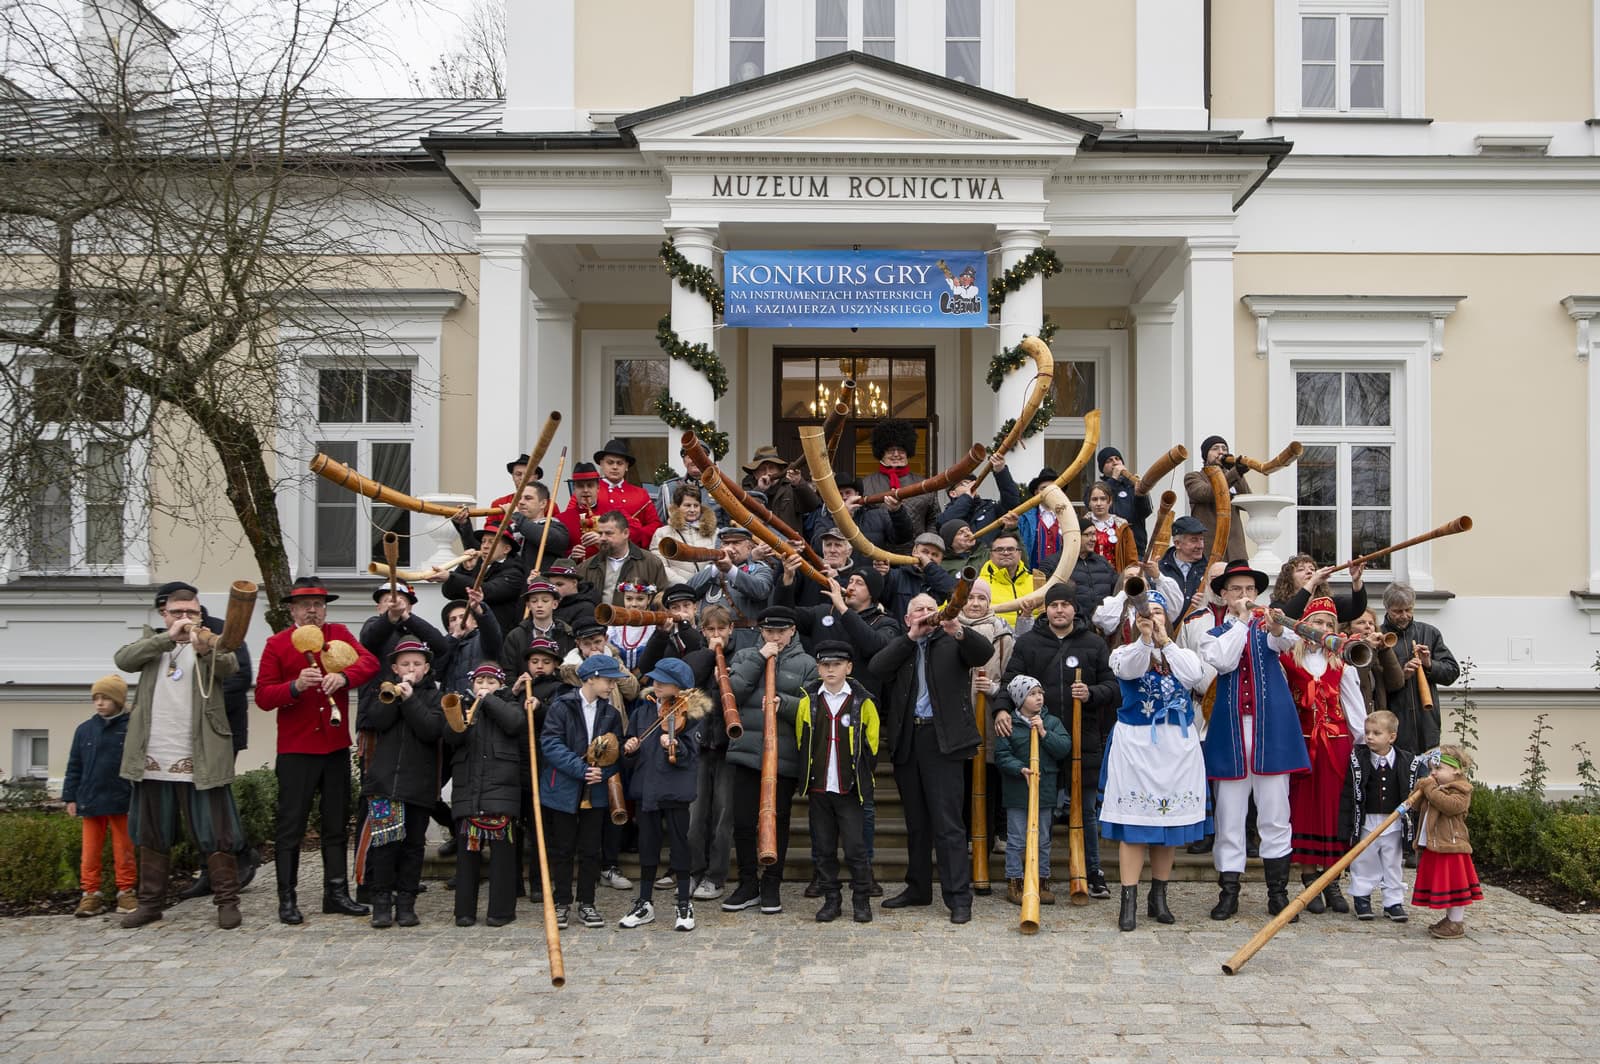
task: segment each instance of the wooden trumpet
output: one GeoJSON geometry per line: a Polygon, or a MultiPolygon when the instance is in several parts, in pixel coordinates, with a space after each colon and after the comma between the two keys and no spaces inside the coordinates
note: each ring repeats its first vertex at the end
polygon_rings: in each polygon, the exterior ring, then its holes
{"type": "Polygon", "coordinates": [[[677,560],[696,563],[714,563],[722,558],[722,549],[715,547],[704,547],[687,544],[670,536],[662,538],[657,548],[662,557],[668,560],[677,560]]]}
{"type": "Polygon", "coordinates": [[[1330,572],[1337,572],[1359,563],[1366,563],[1402,549],[1443,537],[1471,531],[1473,527],[1473,521],[1470,516],[1464,515],[1428,532],[1386,547],[1335,566],[1330,572]]]}
{"type": "MultiPolygon", "coordinates": [[[[854,378],[847,378],[843,381],[840,396],[833,409],[829,412],[822,425],[830,456],[835,455],[851,406],[851,395],[856,387],[854,378]]],[[[786,468],[791,470],[799,468],[805,461],[803,453],[789,462],[786,468]]]]}
{"type": "MultiPolygon", "coordinates": [[[[555,491],[553,488],[549,494],[548,503],[533,568],[534,573],[541,572],[550,529],[556,518],[555,491]]],[[[567,460],[567,449],[564,445],[560,453],[555,480],[551,483],[559,485],[567,460]]],[[[548,446],[548,440],[542,438],[540,442],[548,446]]],[[[553,426],[547,426],[547,431],[553,432],[553,426]]]]}
{"type": "Polygon", "coordinates": [[[397,569],[399,542],[398,535],[391,531],[383,533],[382,542],[382,547],[385,559],[385,567],[389,582],[389,591],[391,595],[397,593],[398,576],[397,569]]]}
{"type": "Polygon", "coordinates": [[[941,622],[958,617],[966,603],[973,585],[977,578],[977,570],[971,566],[966,566],[959,575],[958,580],[949,600],[941,609],[937,616],[937,621],[941,622]]]}
{"type": "MultiPolygon", "coordinates": [[[[918,560],[910,556],[885,551],[866,538],[854,521],[842,498],[820,428],[813,426],[802,426],[799,430],[800,442],[811,472],[813,484],[839,529],[861,554],[876,561],[886,561],[890,564],[919,565],[918,560]]],[[[824,578],[821,582],[824,589],[831,586],[824,578]]]]}
{"type": "Polygon", "coordinates": [[[379,685],[378,696],[379,701],[385,704],[391,704],[400,699],[400,694],[398,685],[390,681],[384,681],[379,685]]]}
{"type": "Polygon", "coordinates": [[[758,822],[758,863],[763,866],[773,866],[778,861],[778,847],[776,817],[778,760],[777,713],[778,700],[776,674],[777,659],[775,655],[766,660],[763,705],[763,739],[759,791],[758,822]]]}
{"type": "Polygon", "coordinates": [[[945,489],[971,475],[980,462],[984,461],[987,451],[984,445],[975,443],[966,455],[948,468],[935,475],[898,488],[868,496],[860,500],[860,506],[878,504],[891,497],[901,501],[945,489]]]}
{"type": "Polygon", "coordinates": [[[1019,415],[1002,441],[975,471],[974,495],[990,471],[994,457],[1007,455],[1018,442],[1023,432],[1032,421],[1053,385],[1054,361],[1048,345],[1037,336],[1026,336],[1019,342],[1019,350],[1035,362],[1037,372],[1019,415]]]}
{"type": "MultiPolygon", "coordinates": [[[[459,512],[459,508],[427,502],[385,486],[362,475],[324,454],[318,453],[310,460],[309,467],[312,472],[337,485],[362,495],[376,502],[413,512],[443,517],[453,517],[459,512]]],[[[489,517],[502,512],[492,507],[468,508],[468,517],[489,517]]]]}
{"type": "MultiPolygon", "coordinates": [[[[786,523],[775,517],[764,504],[750,496],[740,484],[723,476],[695,434],[687,431],[681,439],[682,447],[701,470],[701,484],[719,503],[731,518],[738,510],[755,518],[786,541],[796,541],[802,544],[800,552],[815,569],[820,570],[824,563],[803,537],[786,523]],[[729,496],[734,498],[739,506],[731,509],[726,500],[729,496]]],[[[753,524],[741,522],[751,533],[771,545],[782,554],[793,553],[795,549],[786,542],[779,548],[753,524]]]]}
{"type": "Polygon", "coordinates": [[[1422,792],[1420,786],[1408,796],[1403,804],[1390,814],[1375,828],[1325,871],[1262,929],[1221,966],[1225,974],[1233,975],[1281,929],[1296,918],[1309,902],[1318,896],[1329,884],[1334,882],[1355,859],[1402,815],[1406,808],[1414,806],[1422,792]]]}
{"type": "MultiPolygon", "coordinates": [[[[477,709],[484,696],[477,696],[463,714],[461,706],[461,697],[452,691],[443,695],[441,699],[441,708],[447,724],[454,733],[460,734],[471,726],[477,709]]],[[[380,699],[382,695],[380,687],[380,699]]]]}
{"type": "Polygon", "coordinates": [[[1039,825],[1039,732],[1029,725],[1030,739],[1027,819],[1023,885],[1019,929],[1023,935],[1034,935],[1039,929],[1040,913],[1038,831],[1039,825]]]}
{"type": "Polygon", "coordinates": [[[1183,444],[1177,444],[1154,461],[1143,475],[1134,478],[1135,492],[1139,495],[1147,495],[1159,481],[1172,472],[1178,465],[1187,460],[1189,452],[1183,444]]]}
{"type": "MultiPolygon", "coordinates": [[[[487,571],[494,557],[495,547],[506,534],[509,523],[508,515],[503,514],[502,519],[495,523],[493,534],[488,545],[481,552],[481,558],[472,587],[473,591],[480,591],[487,571]]],[[[513,504],[520,499],[525,488],[531,482],[536,465],[535,461],[530,460],[519,477],[513,495],[513,504]]],[[[544,435],[553,435],[554,430],[547,421],[544,435]]],[[[559,413],[552,413],[551,419],[559,423],[559,413]]],[[[542,457],[543,447],[536,445],[535,449],[542,457]]]]}
{"type": "Polygon", "coordinates": [[[607,624],[643,626],[664,624],[672,619],[671,614],[664,610],[641,610],[601,603],[594,607],[594,617],[597,623],[607,624]]]}
{"type": "Polygon", "coordinates": [[[987,690],[978,690],[974,699],[976,723],[980,742],[972,763],[972,779],[970,813],[971,834],[972,888],[975,894],[986,895],[990,893],[989,849],[987,799],[987,690]]]}
{"type": "Polygon", "coordinates": [[[1341,657],[1345,664],[1364,669],[1372,663],[1374,653],[1372,647],[1362,639],[1352,636],[1324,632],[1303,621],[1292,620],[1279,609],[1257,610],[1269,621],[1291,629],[1298,635],[1328,655],[1341,657]]]}
{"type": "Polygon", "coordinates": [[[223,629],[217,642],[217,649],[223,652],[236,651],[244,642],[257,600],[258,586],[251,581],[239,580],[231,583],[223,629]]]}
{"type": "Polygon", "coordinates": [[[558,989],[565,985],[564,965],[556,916],[538,781],[539,777],[538,733],[535,725],[535,709],[537,701],[530,689],[525,697],[524,706],[527,718],[530,761],[532,772],[532,807],[540,874],[545,936],[551,984],[558,989]]]}
{"type": "Polygon", "coordinates": [[[720,504],[730,520],[744,528],[767,545],[782,558],[797,553],[801,554],[801,572],[824,588],[830,587],[827,580],[817,567],[821,562],[814,564],[808,558],[813,553],[809,547],[799,551],[770,526],[762,521],[731,491],[732,485],[714,465],[703,468],[701,476],[702,484],[720,504]]]}
{"type": "MultiPolygon", "coordinates": [[[[1413,653],[1413,658],[1418,664],[1415,674],[1418,686],[1419,704],[1425,711],[1432,711],[1435,705],[1431,687],[1426,675],[1426,669],[1422,664],[1416,648],[1421,644],[1414,644],[1413,653]]],[[[1396,633],[1386,633],[1392,636],[1396,633]]]]}
{"type": "Polygon", "coordinates": [[[1177,498],[1176,491],[1168,490],[1163,492],[1156,516],[1156,529],[1149,541],[1148,551],[1144,560],[1147,564],[1158,563],[1171,545],[1171,530],[1174,519],[1174,509],[1177,498]]]}
{"type": "Polygon", "coordinates": [[[1278,455],[1266,462],[1239,455],[1225,455],[1218,461],[1221,465],[1238,467],[1262,474],[1268,475],[1291,464],[1300,457],[1304,449],[1303,445],[1297,441],[1291,441],[1278,455]]]}
{"type": "MultiPolygon", "coordinates": [[[[1077,455],[1067,469],[1060,474],[1053,483],[1056,488],[1065,490],[1065,486],[1078,476],[1091,460],[1099,444],[1101,414],[1100,410],[1091,410],[1085,417],[1085,438],[1077,455]]],[[[1007,517],[1017,517],[1044,501],[1044,488],[1004,514],[982,528],[973,530],[976,538],[981,539],[999,527],[1007,517]]],[[[1074,513],[1071,523],[1074,529],[1078,523],[1074,513]]]]}
{"type": "Polygon", "coordinates": [[[731,687],[731,680],[723,648],[720,644],[714,647],[715,663],[715,674],[719,689],[722,707],[725,730],[729,740],[737,740],[743,735],[742,720],[737,701],[731,687]]]}
{"type": "MultiPolygon", "coordinates": [[[[1073,748],[1071,766],[1069,821],[1069,902],[1074,905],[1086,905],[1089,901],[1086,874],[1086,857],[1082,811],[1082,760],[1081,749],[1082,701],[1074,696],[1072,709],[1071,734],[1073,748]]],[[[1074,670],[1074,685],[1082,683],[1082,671],[1076,656],[1069,656],[1064,663],[1074,670]]]]}
{"type": "MultiPolygon", "coordinates": [[[[424,581],[448,571],[477,556],[476,550],[459,555],[440,565],[424,569],[412,569],[398,568],[394,570],[396,576],[401,580],[412,582],[424,581]]],[[[372,562],[368,565],[369,575],[382,576],[390,575],[388,567],[382,563],[372,562]]]]}

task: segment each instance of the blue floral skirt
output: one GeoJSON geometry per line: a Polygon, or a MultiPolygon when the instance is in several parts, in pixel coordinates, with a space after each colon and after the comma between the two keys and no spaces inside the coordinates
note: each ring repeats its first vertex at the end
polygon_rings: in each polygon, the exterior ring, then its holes
{"type": "Polygon", "coordinates": [[[1181,846],[1203,838],[1212,831],[1206,773],[1198,734],[1193,725],[1186,730],[1174,724],[1130,725],[1119,721],[1113,728],[1101,763],[1099,828],[1103,837],[1121,842],[1165,846],[1181,846]]]}

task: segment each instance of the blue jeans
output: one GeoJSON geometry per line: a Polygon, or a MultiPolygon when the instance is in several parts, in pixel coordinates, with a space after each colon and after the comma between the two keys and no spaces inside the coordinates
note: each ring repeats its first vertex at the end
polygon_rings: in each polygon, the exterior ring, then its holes
{"type": "MultiPolygon", "coordinates": [[[[1021,879],[1024,873],[1027,819],[1027,807],[1006,807],[1007,839],[1005,855],[1007,879],[1021,879]]],[[[1042,883],[1050,878],[1051,819],[1042,809],[1037,828],[1039,856],[1039,876],[1042,883]]]]}
{"type": "MultiPolygon", "coordinates": [[[[1099,848],[1098,804],[1099,766],[1090,767],[1086,763],[1082,770],[1083,824],[1086,873],[1097,874],[1102,870],[1099,848]]],[[[1070,823],[1069,818],[1071,795],[1070,779],[1071,761],[1062,761],[1061,774],[1062,785],[1058,791],[1059,807],[1064,823],[1070,823]]]]}

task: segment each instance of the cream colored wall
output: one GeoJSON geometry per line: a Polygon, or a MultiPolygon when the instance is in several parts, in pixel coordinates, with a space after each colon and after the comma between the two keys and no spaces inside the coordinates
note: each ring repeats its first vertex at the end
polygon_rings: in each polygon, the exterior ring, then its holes
{"type": "Polygon", "coordinates": [[[1135,4],[1129,0],[1025,0],[1016,6],[1016,95],[1040,105],[1066,111],[1128,109],[1135,106],[1135,4]]]}
{"type": "MultiPolygon", "coordinates": [[[[1445,323],[1443,358],[1428,365],[1432,392],[1431,512],[1443,520],[1469,512],[1476,522],[1472,534],[1438,540],[1433,548],[1436,585],[1466,596],[1566,596],[1570,588],[1584,586],[1587,574],[1587,502],[1582,482],[1569,474],[1584,467],[1587,367],[1574,356],[1575,326],[1559,303],[1564,296],[1590,289],[1600,272],[1600,256],[1259,255],[1246,253],[1235,259],[1235,293],[1466,295],[1456,312],[1445,323]],[[1537,547],[1530,549],[1527,523],[1517,520],[1515,489],[1527,482],[1531,462],[1551,468],[1557,489],[1541,492],[1537,501],[1537,547]],[[1507,564],[1507,558],[1536,559],[1537,564],[1507,564]]],[[[1263,451],[1267,401],[1267,366],[1255,354],[1255,321],[1241,303],[1235,316],[1238,447],[1263,451]]]]}
{"type": "Polygon", "coordinates": [[[1269,116],[1274,110],[1274,0],[1224,0],[1211,5],[1211,114],[1235,118],[1269,116]]]}
{"type": "Polygon", "coordinates": [[[575,101],[579,110],[632,111],[668,102],[692,92],[694,44],[694,0],[584,0],[576,5],[576,50],[575,101]]]}
{"type": "Polygon", "coordinates": [[[1425,15],[1426,51],[1426,115],[1438,121],[1526,121],[1581,120],[1593,117],[1592,0],[1540,0],[1537,4],[1521,8],[1496,0],[1429,0],[1425,15]]]}

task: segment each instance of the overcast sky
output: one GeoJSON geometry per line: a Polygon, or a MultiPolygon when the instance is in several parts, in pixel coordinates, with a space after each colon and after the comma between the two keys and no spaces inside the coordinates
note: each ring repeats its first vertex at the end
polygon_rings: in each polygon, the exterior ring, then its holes
{"type": "Polygon", "coordinates": [[[339,68],[340,86],[345,95],[360,97],[417,95],[412,83],[412,74],[426,86],[428,67],[459,37],[462,17],[473,7],[473,0],[392,0],[379,22],[381,26],[377,56],[368,56],[356,51],[345,57],[339,68]]]}

